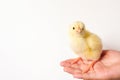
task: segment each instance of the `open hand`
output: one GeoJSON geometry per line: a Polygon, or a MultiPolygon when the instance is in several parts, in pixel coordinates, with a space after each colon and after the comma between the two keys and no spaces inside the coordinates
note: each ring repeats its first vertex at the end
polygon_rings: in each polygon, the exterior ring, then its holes
{"type": "Polygon", "coordinates": [[[80,61],[76,62],[78,63],[72,64],[70,63],[72,63],[74,59],[69,59],[61,62],[61,66],[64,67],[64,71],[71,74],[76,78],[78,78],[90,80],[97,80],[95,79],[100,80],[120,80],[120,52],[111,50],[104,50],[102,53],[102,55],[99,61],[94,64],[93,69],[90,69],[88,72],[83,74],[81,73],[83,69],[89,65],[84,63],[80,61]]]}

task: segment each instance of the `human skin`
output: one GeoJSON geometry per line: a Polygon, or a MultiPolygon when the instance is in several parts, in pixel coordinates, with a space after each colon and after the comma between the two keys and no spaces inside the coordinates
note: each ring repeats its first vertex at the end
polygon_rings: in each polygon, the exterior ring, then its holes
{"type": "Polygon", "coordinates": [[[101,57],[93,66],[93,68],[92,68],[86,73],[82,73],[82,69],[83,71],[88,65],[87,63],[83,63],[81,60],[74,64],[71,63],[74,61],[74,59],[70,59],[63,61],[60,63],[61,65],[64,69],[64,71],[73,75],[73,77],[81,79],[90,80],[120,80],[120,53],[119,51],[109,50],[103,50],[101,57]]]}

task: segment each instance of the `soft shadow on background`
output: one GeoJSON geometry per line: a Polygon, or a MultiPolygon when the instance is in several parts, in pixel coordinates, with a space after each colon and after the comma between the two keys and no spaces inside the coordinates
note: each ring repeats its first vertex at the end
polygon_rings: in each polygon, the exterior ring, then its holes
{"type": "Polygon", "coordinates": [[[103,42],[104,48],[105,49],[111,49],[120,50],[120,36],[119,38],[120,30],[120,0],[1,0],[0,3],[0,80],[73,80],[74,78],[70,75],[64,72],[60,66],[59,63],[63,60],[70,58],[77,57],[73,53],[69,47],[68,36],[67,30],[69,25],[73,22],[77,20],[81,20],[82,21],[86,24],[86,28],[100,36],[103,42]]]}

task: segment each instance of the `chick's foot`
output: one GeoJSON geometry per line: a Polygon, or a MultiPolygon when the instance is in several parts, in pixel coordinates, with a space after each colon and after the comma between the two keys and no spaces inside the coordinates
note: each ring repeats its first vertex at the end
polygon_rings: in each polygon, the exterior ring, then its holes
{"type": "Polygon", "coordinates": [[[94,60],[96,61],[92,61],[91,64],[90,63],[86,69],[82,71],[83,74],[86,73],[92,68],[93,71],[95,69],[93,67],[94,65],[98,60],[94,60]]]}
{"type": "Polygon", "coordinates": [[[82,58],[81,57],[77,57],[79,58],[74,59],[72,63],[70,64],[74,64],[78,62],[78,61],[82,61],[83,62],[82,58]]]}

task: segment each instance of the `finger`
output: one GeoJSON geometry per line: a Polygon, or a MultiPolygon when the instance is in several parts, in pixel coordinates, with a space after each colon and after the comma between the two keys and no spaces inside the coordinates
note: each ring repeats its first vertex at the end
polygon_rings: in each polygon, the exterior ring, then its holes
{"type": "Polygon", "coordinates": [[[74,74],[73,76],[74,78],[83,79],[83,78],[82,74],[74,74]]]}
{"type": "Polygon", "coordinates": [[[74,76],[75,78],[87,80],[91,80],[95,79],[95,77],[94,73],[88,72],[89,73],[79,74],[74,74],[74,76]]]}
{"type": "Polygon", "coordinates": [[[71,59],[66,60],[61,62],[60,63],[61,66],[65,66],[70,65],[71,59]]]}
{"type": "Polygon", "coordinates": [[[64,67],[64,71],[68,73],[73,74],[74,72],[74,70],[72,68],[68,67],[64,67]]]}
{"type": "Polygon", "coordinates": [[[94,77],[89,74],[86,74],[82,75],[83,80],[84,79],[88,79],[86,80],[94,79],[92,78],[94,77]]]}
{"type": "Polygon", "coordinates": [[[72,64],[66,62],[62,62],[59,64],[63,67],[68,67],[72,64]]]}
{"type": "Polygon", "coordinates": [[[75,69],[80,69],[81,65],[79,64],[72,64],[71,67],[75,69]]]}
{"type": "Polygon", "coordinates": [[[81,70],[75,69],[70,67],[66,67],[65,66],[64,71],[73,75],[76,74],[81,74],[81,70]]]}
{"type": "Polygon", "coordinates": [[[61,66],[66,67],[71,65],[71,62],[75,59],[68,59],[66,60],[61,62],[60,64],[61,66]]]}

